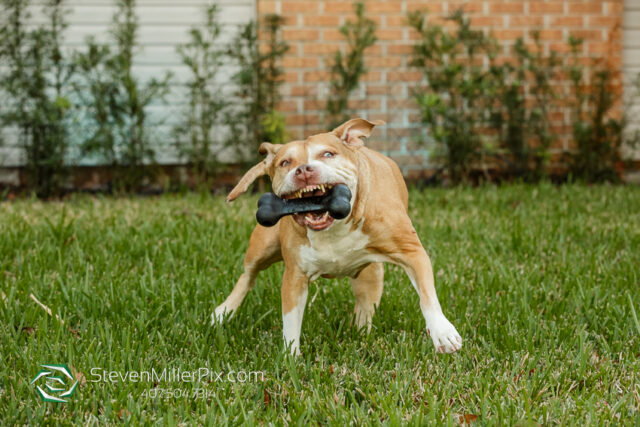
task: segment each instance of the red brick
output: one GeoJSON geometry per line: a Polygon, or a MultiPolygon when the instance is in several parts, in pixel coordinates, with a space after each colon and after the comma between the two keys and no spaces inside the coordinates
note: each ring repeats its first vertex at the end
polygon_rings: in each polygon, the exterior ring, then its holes
{"type": "Polygon", "coordinates": [[[398,56],[390,57],[373,57],[365,55],[364,61],[367,67],[379,67],[383,68],[394,67],[398,67],[402,65],[402,57],[396,57],[398,56]]]}
{"type": "Polygon", "coordinates": [[[314,87],[311,87],[303,85],[291,85],[290,88],[290,95],[295,97],[302,96],[302,97],[313,96],[315,93],[314,87]]]}
{"type": "Polygon", "coordinates": [[[523,27],[542,26],[544,22],[544,16],[534,16],[524,15],[520,16],[512,15],[509,18],[509,27],[523,27]]]}
{"type": "Polygon", "coordinates": [[[563,31],[561,30],[550,30],[544,29],[546,30],[540,30],[539,32],[539,36],[541,40],[551,40],[558,41],[563,40],[563,31]]]}
{"type": "Polygon", "coordinates": [[[389,96],[394,93],[394,92],[393,88],[389,85],[385,84],[381,85],[375,85],[369,84],[365,86],[366,94],[369,95],[389,95],[389,96]]]}
{"type": "Polygon", "coordinates": [[[387,108],[390,109],[400,109],[415,108],[415,104],[413,100],[409,96],[408,98],[398,99],[391,99],[387,100],[387,108]]]}
{"type": "Polygon", "coordinates": [[[593,40],[598,41],[603,39],[602,31],[600,30],[575,30],[570,33],[575,37],[586,40],[593,40]]]}
{"type": "Polygon", "coordinates": [[[403,40],[403,30],[397,29],[381,29],[377,30],[376,35],[377,36],[379,40],[386,40],[399,41],[403,40]]]}
{"type": "Polygon", "coordinates": [[[588,27],[600,26],[612,28],[616,26],[620,26],[622,23],[622,16],[589,16],[588,21],[588,27]]]}
{"type": "Polygon", "coordinates": [[[389,54],[405,54],[412,53],[413,51],[413,46],[411,45],[404,44],[400,45],[389,45],[386,47],[388,55],[389,54]]]}
{"type": "Polygon", "coordinates": [[[308,82],[312,82],[325,81],[329,79],[329,73],[326,71],[308,71],[303,73],[303,81],[308,82]]]}
{"type": "Polygon", "coordinates": [[[283,80],[286,82],[297,82],[298,80],[298,72],[294,71],[285,71],[283,75],[283,80]]]}
{"type": "Polygon", "coordinates": [[[515,40],[520,37],[524,37],[524,32],[521,30],[507,29],[509,30],[496,30],[492,32],[496,39],[501,40],[515,40]]]}
{"type": "Polygon", "coordinates": [[[548,2],[544,2],[541,0],[531,0],[529,4],[529,13],[562,13],[564,10],[564,2],[558,1],[548,2]]]}
{"type": "Polygon", "coordinates": [[[358,100],[350,99],[348,102],[348,109],[355,109],[364,110],[362,109],[371,110],[380,110],[381,106],[381,101],[378,99],[374,99],[358,100]]]}
{"type": "Polygon", "coordinates": [[[609,43],[603,42],[591,42],[587,44],[588,53],[592,53],[603,54],[609,53],[610,49],[610,47],[609,43]]]}
{"type": "Polygon", "coordinates": [[[503,1],[501,2],[494,2],[490,3],[489,9],[491,13],[522,13],[524,10],[524,2],[516,1],[517,2],[511,1],[503,1]]]}
{"type": "Polygon", "coordinates": [[[296,112],[297,110],[297,102],[295,101],[279,101],[276,106],[276,110],[280,111],[281,112],[296,112]]]}
{"type": "Polygon", "coordinates": [[[581,2],[577,3],[569,3],[569,13],[588,14],[598,14],[603,12],[603,5],[601,1],[592,1],[585,3],[581,2]]]}
{"type": "Polygon", "coordinates": [[[367,1],[365,5],[366,11],[370,13],[385,13],[402,12],[402,2],[397,0],[391,0],[389,1],[367,1]]]}
{"type": "Polygon", "coordinates": [[[316,54],[324,55],[335,52],[335,51],[340,49],[340,44],[336,43],[317,43],[312,44],[304,44],[303,50],[305,55],[318,55],[316,54]]]}
{"type": "MultiPolygon", "coordinates": [[[[351,2],[339,1],[324,1],[324,13],[340,13],[351,12],[353,9],[353,5],[351,2]]],[[[316,3],[321,3],[320,1],[316,3]]]]}
{"type": "Polygon", "coordinates": [[[291,56],[287,56],[282,59],[282,63],[281,65],[285,68],[301,68],[318,67],[319,63],[318,58],[314,57],[305,57],[291,56]]]}
{"type": "Polygon", "coordinates": [[[605,13],[613,14],[615,15],[619,15],[623,13],[624,9],[624,5],[622,0],[617,0],[619,1],[609,1],[604,3],[606,12],[605,13]]]}
{"type": "Polygon", "coordinates": [[[489,16],[471,16],[471,26],[476,27],[488,26],[493,27],[502,26],[504,20],[502,16],[491,15],[489,16]]]}
{"type": "Polygon", "coordinates": [[[548,119],[553,122],[555,121],[556,122],[560,121],[560,122],[564,121],[565,117],[565,113],[562,111],[554,111],[556,112],[551,112],[547,113],[548,115],[548,119]]]}
{"type": "Polygon", "coordinates": [[[373,56],[378,56],[382,55],[382,46],[379,42],[367,48],[366,53],[366,55],[373,56]]]}
{"type": "Polygon", "coordinates": [[[381,80],[381,72],[377,71],[369,71],[362,77],[362,81],[365,82],[380,82],[381,80]]]}
{"type": "Polygon", "coordinates": [[[461,8],[465,13],[483,12],[483,2],[477,1],[473,2],[465,1],[463,2],[448,2],[448,12],[451,13],[461,8]]]}
{"type": "Polygon", "coordinates": [[[420,81],[422,78],[422,73],[419,71],[389,71],[387,74],[387,81],[391,82],[396,81],[406,82],[407,81],[420,81]]]}
{"type": "MultiPolygon", "coordinates": [[[[282,1],[281,7],[281,11],[283,15],[291,13],[312,13],[314,14],[319,12],[319,6],[321,2],[313,0],[308,0],[304,1],[300,0],[292,0],[288,1],[284,0],[286,1],[282,1]]],[[[261,0],[257,2],[260,3],[261,0]]]]}
{"type": "Polygon", "coordinates": [[[323,29],[323,40],[333,41],[338,40],[345,40],[345,38],[343,34],[337,29],[334,29],[327,28],[323,29]]]}
{"type": "Polygon", "coordinates": [[[278,3],[274,0],[261,0],[257,2],[258,9],[258,13],[261,14],[277,13],[276,5],[278,3]]]}
{"type": "Polygon", "coordinates": [[[309,100],[305,100],[304,103],[304,111],[308,111],[323,110],[325,107],[325,102],[322,101],[317,99],[313,99],[309,100]]]}
{"type": "Polygon", "coordinates": [[[562,27],[582,27],[584,24],[584,18],[581,16],[561,16],[551,19],[551,26],[562,27]]]}
{"type": "Polygon", "coordinates": [[[555,43],[549,44],[549,49],[550,51],[554,51],[560,53],[566,53],[571,52],[571,48],[568,44],[563,42],[564,43],[555,43]]]}
{"type": "Polygon", "coordinates": [[[409,13],[409,11],[426,11],[429,13],[443,13],[443,3],[445,2],[440,1],[406,0],[406,9],[409,13]]]}
{"type": "Polygon", "coordinates": [[[299,115],[285,115],[286,119],[287,125],[318,125],[319,121],[319,117],[317,115],[309,114],[303,114],[299,115]]]}
{"type": "Polygon", "coordinates": [[[340,20],[339,16],[333,15],[314,15],[310,16],[304,16],[304,25],[314,27],[321,26],[338,27],[340,24],[340,20]]]}
{"type": "Polygon", "coordinates": [[[283,29],[282,32],[282,36],[284,40],[289,41],[296,41],[313,40],[317,41],[319,38],[319,30],[301,29],[283,29]]]}
{"type": "Polygon", "coordinates": [[[408,25],[407,18],[405,15],[387,15],[386,18],[386,27],[405,27],[408,25]]]}

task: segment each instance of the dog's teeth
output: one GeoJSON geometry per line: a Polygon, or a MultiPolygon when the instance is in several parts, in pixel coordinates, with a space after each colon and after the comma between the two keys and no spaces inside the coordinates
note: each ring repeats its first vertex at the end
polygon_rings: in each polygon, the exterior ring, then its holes
{"type": "Polygon", "coordinates": [[[325,187],[324,184],[322,185],[320,185],[320,189],[323,193],[325,191],[325,187]]]}

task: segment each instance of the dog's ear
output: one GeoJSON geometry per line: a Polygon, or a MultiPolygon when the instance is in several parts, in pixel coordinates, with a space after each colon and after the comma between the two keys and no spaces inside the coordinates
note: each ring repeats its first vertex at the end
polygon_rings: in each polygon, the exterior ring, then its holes
{"type": "Polygon", "coordinates": [[[243,176],[239,182],[227,196],[226,201],[230,202],[234,200],[239,196],[247,191],[248,187],[259,177],[266,174],[277,152],[281,148],[282,144],[272,144],[264,141],[260,146],[258,151],[262,155],[266,155],[265,159],[255,165],[243,176]]]}
{"type": "Polygon", "coordinates": [[[370,121],[360,118],[356,118],[348,121],[339,126],[332,131],[339,138],[349,146],[357,148],[365,144],[361,139],[369,137],[374,127],[378,125],[384,125],[385,121],[379,120],[370,121]]]}

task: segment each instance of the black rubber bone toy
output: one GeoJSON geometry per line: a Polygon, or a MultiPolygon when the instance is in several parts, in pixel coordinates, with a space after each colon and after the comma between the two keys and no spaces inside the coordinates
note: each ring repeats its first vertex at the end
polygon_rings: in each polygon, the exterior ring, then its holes
{"type": "Polygon", "coordinates": [[[336,219],[343,219],[349,215],[351,208],[350,201],[352,196],[348,187],[343,184],[337,184],[327,194],[320,196],[291,199],[283,199],[277,196],[273,193],[266,193],[262,195],[258,201],[258,209],[256,215],[257,220],[260,225],[267,227],[273,226],[284,216],[298,213],[317,212],[328,211],[331,216],[336,219]]]}

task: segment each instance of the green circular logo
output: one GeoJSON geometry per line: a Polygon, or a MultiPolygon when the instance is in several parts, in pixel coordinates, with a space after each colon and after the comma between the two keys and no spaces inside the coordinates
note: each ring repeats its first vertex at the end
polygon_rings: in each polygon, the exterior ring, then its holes
{"type": "Polygon", "coordinates": [[[69,367],[65,364],[43,364],[40,370],[33,379],[30,384],[35,384],[37,393],[43,401],[48,402],[66,403],[73,394],[79,382],[73,376],[69,367]]]}

